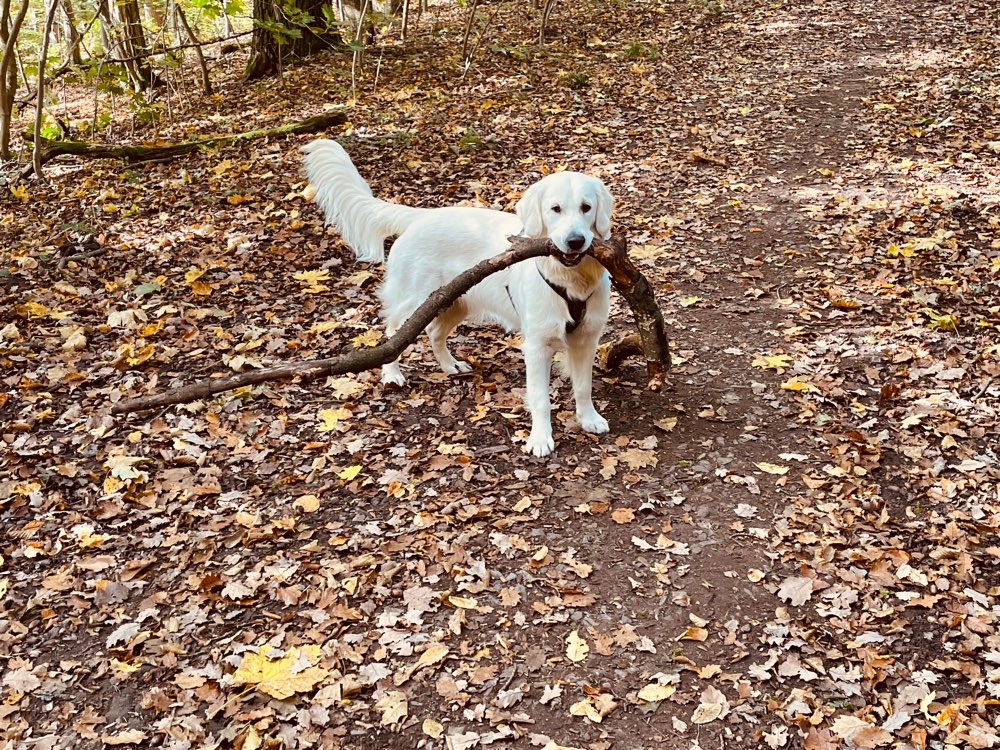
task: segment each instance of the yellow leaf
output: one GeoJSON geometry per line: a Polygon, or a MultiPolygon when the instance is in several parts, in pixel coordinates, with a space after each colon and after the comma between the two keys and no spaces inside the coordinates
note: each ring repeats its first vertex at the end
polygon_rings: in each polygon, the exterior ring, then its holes
{"type": "Polygon", "coordinates": [[[227,202],[234,206],[237,205],[255,200],[256,196],[252,194],[234,194],[227,197],[227,202]]]}
{"type": "Polygon", "coordinates": [[[787,390],[799,392],[808,392],[813,393],[819,390],[814,384],[798,376],[794,376],[781,383],[781,388],[787,390]]]}
{"type": "Polygon", "coordinates": [[[574,663],[578,663],[584,660],[588,655],[590,648],[586,641],[580,637],[577,630],[573,630],[566,638],[566,642],[567,646],[566,653],[567,658],[574,663]]]}
{"type": "Polygon", "coordinates": [[[10,188],[10,190],[14,197],[26,203],[31,197],[29,192],[25,186],[21,185],[16,185],[10,188]]]}
{"type": "Polygon", "coordinates": [[[897,257],[910,258],[916,256],[916,250],[912,245],[908,243],[901,245],[897,245],[893,243],[886,248],[886,255],[890,257],[897,257]]]}
{"type": "Polygon", "coordinates": [[[760,470],[770,474],[779,475],[783,475],[788,473],[789,469],[788,467],[765,462],[759,462],[754,464],[760,470]]]}
{"type": "Polygon", "coordinates": [[[276,650],[269,645],[264,645],[258,653],[250,652],[245,653],[238,669],[233,675],[233,683],[239,685],[251,685],[261,692],[283,701],[296,693],[309,691],[328,676],[328,670],[314,665],[319,661],[320,646],[308,645],[300,649],[292,647],[281,657],[272,659],[268,656],[276,650]]]}
{"type": "Polygon", "coordinates": [[[320,500],[315,494],[307,494],[302,496],[301,496],[294,501],[293,505],[301,508],[305,512],[313,512],[319,509],[320,505],[320,500]]]}
{"type": "Polygon", "coordinates": [[[417,669],[435,664],[445,659],[449,653],[449,647],[439,644],[431,646],[421,654],[417,662],[417,669]]]}
{"type": "Polygon", "coordinates": [[[953,314],[942,314],[930,309],[925,309],[924,312],[931,318],[931,322],[927,324],[928,328],[948,331],[957,332],[957,327],[960,321],[958,316],[953,314]]]}
{"type": "Polygon", "coordinates": [[[449,596],[448,601],[454,606],[461,609],[474,609],[478,604],[477,600],[471,597],[449,596]]]}
{"type": "Polygon", "coordinates": [[[193,267],[186,272],[184,277],[186,282],[189,284],[192,284],[205,274],[205,270],[195,267],[193,267]]]}
{"type": "Polygon", "coordinates": [[[330,432],[336,430],[341,420],[346,419],[352,416],[352,412],[343,406],[336,409],[326,409],[320,410],[319,414],[320,422],[317,426],[317,431],[322,432],[330,432]]]}
{"type": "Polygon", "coordinates": [[[344,278],[344,281],[353,284],[351,285],[362,286],[367,281],[375,277],[375,274],[367,270],[359,270],[344,278]]]}
{"type": "Polygon", "coordinates": [[[338,328],[340,324],[335,321],[323,321],[314,324],[309,330],[309,334],[315,334],[324,333],[338,328]]]}
{"type": "Polygon", "coordinates": [[[574,704],[570,708],[570,714],[576,716],[584,716],[593,722],[600,723],[602,719],[614,710],[618,705],[610,694],[604,693],[600,693],[596,695],[590,695],[574,704]]]}
{"type": "Polygon", "coordinates": [[[243,736],[243,740],[241,750],[258,750],[264,745],[264,738],[262,738],[257,730],[251,725],[246,731],[243,736]]]}
{"type": "Polygon", "coordinates": [[[428,736],[434,739],[439,739],[443,736],[444,730],[444,726],[440,723],[431,719],[425,719],[422,724],[422,731],[428,736]]]}
{"type": "Polygon", "coordinates": [[[600,723],[602,718],[594,706],[590,698],[585,698],[570,706],[569,713],[574,716],[585,716],[596,723],[600,723]]]}
{"type": "Polygon", "coordinates": [[[127,363],[131,366],[137,366],[147,361],[154,353],[154,344],[147,344],[147,345],[137,350],[133,350],[126,358],[127,363]]]}
{"type": "Polygon", "coordinates": [[[696,304],[702,300],[702,298],[695,296],[688,296],[680,299],[679,302],[682,307],[689,307],[696,304]]]}
{"type": "Polygon", "coordinates": [[[642,688],[638,693],[638,699],[648,702],[656,702],[664,700],[673,695],[676,691],[676,686],[667,684],[651,683],[642,688]]]}
{"type": "Polygon", "coordinates": [[[352,343],[355,348],[368,347],[373,347],[377,345],[381,339],[381,335],[379,331],[375,329],[370,329],[361,334],[352,338],[352,343]]]}
{"type": "Polygon", "coordinates": [[[705,628],[693,626],[688,628],[680,635],[674,641],[687,640],[703,642],[708,639],[708,632],[705,628]]]}
{"type": "Polygon", "coordinates": [[[142,662],[138,661],[130,663],[113,658],[109,661],[116,678],[120,680],[127,679],[133,673],[139,670],[142,666],[142,662]]]}
{"type": "Polygon", "coordinates": [[[316,427],[317,432],[333,432],[340,423],[340,420],[349,418],[351,415],[351,410],[343,406],[333,409],[320,409],[319,416],[320,422],[316,427]]]}
{"type": "Polygon", "coordinates": [[[338,477],[346,481],[351,481],[359,474],[362,469],[362,465],[353,465],[344,469],[337,474],[338,477]]]}
{"type": "Polygon", "coordinates": [[[785,354],[769,355],[759,356],[752,360],[752,366],[764,369],[773,369],[779,371],[784,369],[790,364],[792,360],[790,356],[785,354]]]}
{"type": "Polygon", "coordinates": [[[31,319],[43,318],[50,314],[50,309],[43,304],[33,301],[29,301],[21,305],[17,305],[15,308],[17,312],[31,319]]]}
{"type": "Polygon", "coordinates": [[[317,270],[310,270],[294,273],[292,277],[303,283],[306,288],[304,291],[308,293],[317,293],[328,290],[328,286],[322,283],[330,279],[330,273],[329,269],[319,269],[317,270]]]}

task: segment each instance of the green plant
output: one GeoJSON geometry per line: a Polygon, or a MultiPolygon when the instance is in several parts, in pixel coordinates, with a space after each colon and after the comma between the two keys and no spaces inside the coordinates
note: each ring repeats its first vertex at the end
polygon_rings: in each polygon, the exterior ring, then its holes
{"type": "Polygon", "coordinates": [[[460,151],[472,151],[478,149],[482,142],[481,138],[473,128],[470,127],[463,129],[462,134],[457,143],[457,145],[460,151]]]}
{"type": "Polygon", "coordinates": [[[659,55],[658,46],[641,42],[631,42],[624,49],[625,57],[631,59],[640,59],[651,60],[656,59],[659,55]]]}
{"type": "Polygon", "coordinates": [[[590,82],[589,75],[584,72],[565,72],[560,76],[559,80],[561,84],[573,90],[579,90],[589,86],[590,82]]]}

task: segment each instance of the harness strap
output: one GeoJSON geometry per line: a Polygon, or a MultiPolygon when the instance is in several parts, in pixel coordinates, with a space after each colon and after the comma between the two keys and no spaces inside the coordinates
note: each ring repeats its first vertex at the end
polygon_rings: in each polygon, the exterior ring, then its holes
{"type": "Polygon", "coordinates": [[[536,265],[539,274],[549,287],[560,297],[566,302],[569,314],[571,319],[566,324],[566,335],[573,333],[584,321],[588,302],[593,293],[583,300],[574,299],[569,296],[566,288],[554,283],[546,277],[536,265]]]}
{"type": "MultiPolygon", "coordinates": [[[[541,277],[556,294],[566,302],[571,320],[567,321],[565,331],[567,335],[572,334],[584,321],[588,302],[593,293],[583,300],[574,299],[569,296],[566,288],[554,283],[547,278],[536,265],[536,269],[541,277]]],[[[518,314],[508,285],[505,285],[505,290],[516,315],[518,314]]]]}

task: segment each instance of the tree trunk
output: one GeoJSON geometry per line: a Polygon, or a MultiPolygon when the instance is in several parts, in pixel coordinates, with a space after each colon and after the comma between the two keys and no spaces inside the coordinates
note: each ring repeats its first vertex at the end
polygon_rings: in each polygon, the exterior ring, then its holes
{"type": "Polygon", "coordinates": [[[43,115],[45,86],[45,74],[50,37],[52,28],[58,7],[59,0],[52,0],[46,12],[41,46],[39,53],[39,60],[37,76],[37,96],[33,131],[34,135],[34,143],[32,161],[34,171],[37,177],[42,178],[41,139],[41,124],[43,115]]]}
{"type": "Polygon", "coordinates": [[[14,97],[17,86],[17,68],[14,62],[16,54],[16,41],[27,12],[29,4],[28,0],[22,0],[17,16],[12,21],[10,15],[10,0],[0,0],[0,73],[0,159],[10,159],[10,127],[12,122],[14,97]]]}
{"type": "Polygon", "coordinates": [[[205,93],[209,95],[212,94],[212,86],[206,61],[199,42],[194,33],[180,5],[176,4],[174,7],[175,16],[178,22],[178,31],[183,30],[191,43],[195,45],[194,47],[199,64],[202,76],[202,82],[205,93]]]}
{"type": "Polygon", "coordinates": [[[148,49],[142,24],[140,11],[137,0],[103,0],[100,11],[104,24],[118,57],[122,58],[129,78],[135,91],[145,91],[152,86],[152,73],[148,59],[148,49]]]}
{"type": "Polygon", "coordinates": [[[83,64],[80,48],[82,41],[82,36],[76,26],[75,13],[71,0],[62,0],[62,4],[63,14],[61,24],[64,40],[68,46],[65,58],[68,64],[79,66],[83,64]]]}
{"type": "Polygon", "coordinates": [[[339,46],[340,40],[334,29],[328,29],[324,9],[330,5],[329,0],[253,0],[254,25],[250,57],[244,75],[244,79],[251,80],[273,75],[279,72],[282,64],[289,59],[303,58],[320,50],[339,46]]]}

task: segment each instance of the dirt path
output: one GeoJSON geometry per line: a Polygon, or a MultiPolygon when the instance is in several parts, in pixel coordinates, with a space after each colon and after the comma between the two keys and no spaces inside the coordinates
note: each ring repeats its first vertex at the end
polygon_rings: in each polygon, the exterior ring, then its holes
{"type": "MultiPolygon", "coordinates": [[[[417,346],[407,390],[384,389],[369,377],[276,388],[117,423],[106,414],[111,399],[221,369],[235,358],[264,362],[362,344],[375,319],[374,269],[355,265],[302,199],[294,144],[197,156],[182,171],[158,164],[111,179],[89,164],[58,173],[49,202],[26,204],[24,215],[45,229],[56,215],[63,232],[16,240],[4,330],[0,522],[11,532],[0,548],[0,655],[5,661],[0,736],[18,749],[132,743],[166,747],[424,748],[672,749],[990,746],[996,738],[1000,502],[996,453],[1000,304],[996,9],[981,3],[827,1],[713,6],[637,4],[627,27],[606,2],[556,16],[551,49],[541,53],[515,40],[523,17],[498,15],[501,42],[481,54],[467,82],[457,87],[447,34],[383,61],[377,90],[360,97],[344,142],[378,194],[432,206],[476,197],[503,207],[532,171],[565,166],[599,172],[612,185],[636,255],[661,293],[677,353],[671,391],[647,394],[638,364],[596,385],[612,435],[580,435],[568,409],[556,413],[558,453],[543,462],[520,455],[522,372],[512,340],[488,329],[459,335],[457,350],[477,365],[468,378],[439,377],[417,346]],[[291,694],[279,701],[238,681],[265,643],[293,654],[267,663],[291,694]],[[72,253],[70,222],[94,224],[89,240],[116,250],[58,270],[42,253],[72,253]],[[313,295],[293,274],[327,269],[329,290],[313,295]]],[[[285,85],[304,111],[349,93],[336,61],[290,72],[285,85]]],[[[241,117],[263,94],[232,87],[224,99],[192,103],[197,116],[241,117]]],[[[629,325],[619,309],[610,339],[629,325]]]]}

